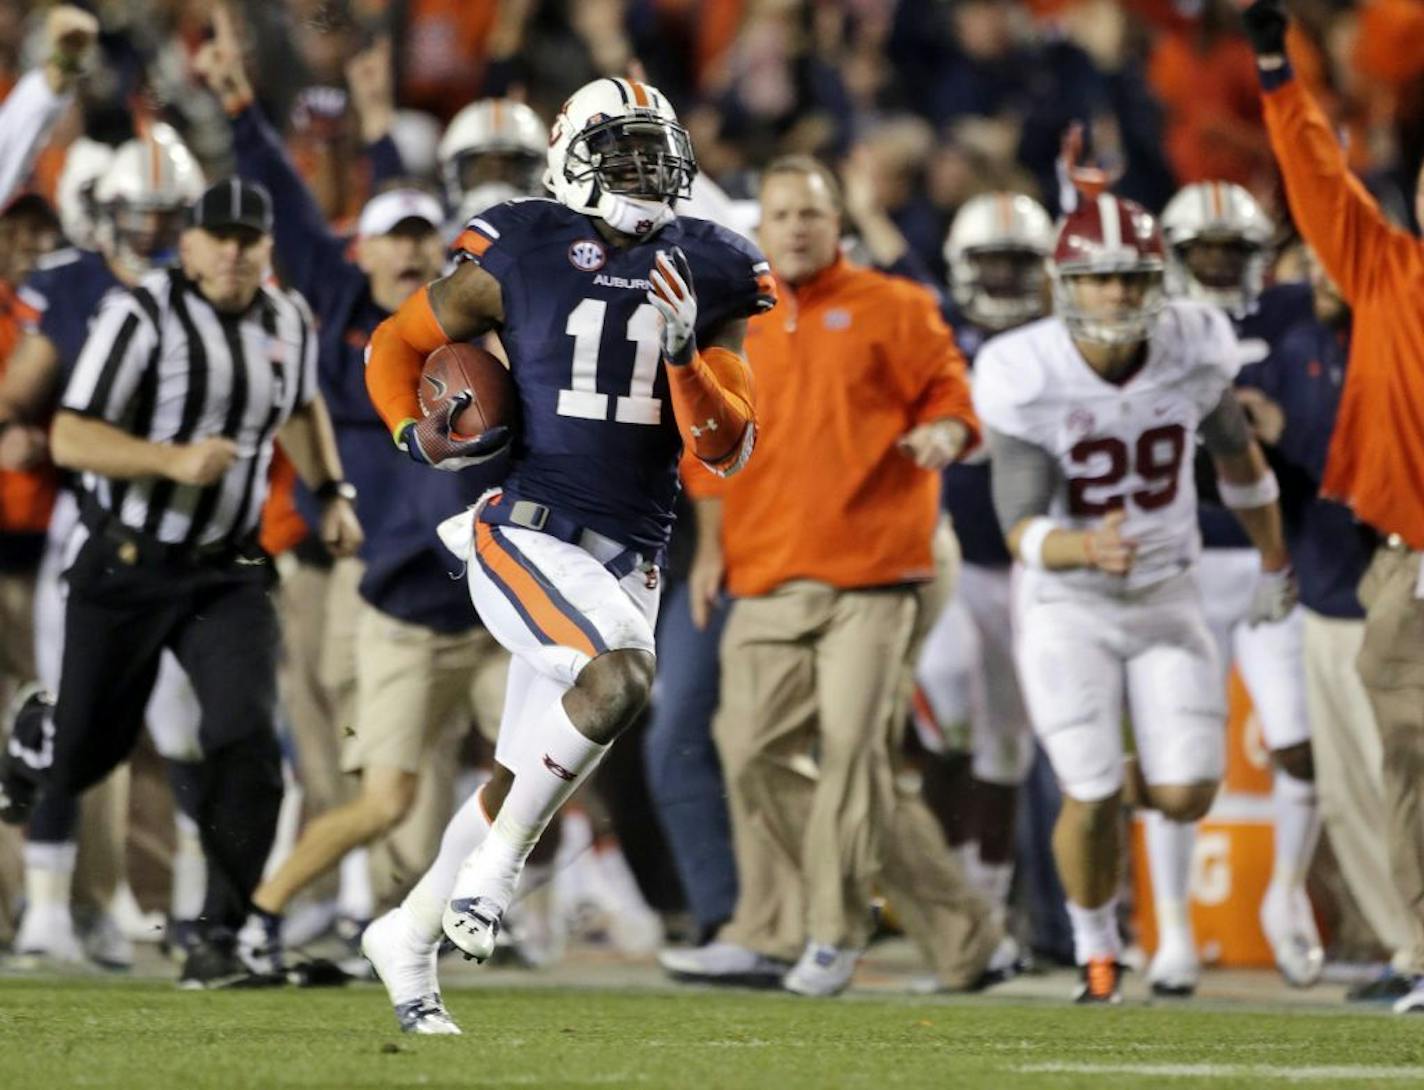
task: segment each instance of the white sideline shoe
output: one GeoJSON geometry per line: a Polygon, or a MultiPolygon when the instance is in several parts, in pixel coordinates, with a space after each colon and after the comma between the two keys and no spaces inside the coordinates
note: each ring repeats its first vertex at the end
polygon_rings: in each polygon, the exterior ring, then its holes
{"type": "Polygon", "coordinates": [[[1289,887],[1272,882],[1260,906],[1260,922],[1282,976],[1290,985],[1300,988],[1310,987],[1319,981],[1323,972],[1324,953],[1307,893],[1302,886],[1289,887]]]}
{"type": "Polygon", "coordinates": [[[362,934],[360,946],[363,954],[385,986],[402,1030],[409,1033],[428,1035],[458,1035],[461,1031],[444,1007],[438,988],[437,969],[438,943],[424,943],[414,934],[403,908],[398,906],[371,923],[362,934]]]}
{"type": "Polygon", "coordinates": [[[28,959],[42,959],[60,963],[76,964],[85,961],[85,955],[78,939],[69,905],[30,905],[24,913],[13,947],[17,956],[28,959]]]}
{"type": "Polygon", "coordinates": [[[1397,1000],[1392,1007],[1393,1012],[1397,1014],[1419,1014],[1424,1013],[1424,977],[1415,977],[1413,989],[1397,1000]]]}
{"type": "Polygon", "coordinates": [[[782,981],[783,988],[796,994],[818,997],[830,997],[838,995],[850,984],[861,951],[812,943],[808,943],[803,955],[782,981]]]}
{"type": "Polygon", "coordinates": [[[1193,995],[1199,983],[1201,971],[1200,960],[1194,947],[1187,940],[1168,936],[1163,939],[1148,968],[1147,979],[1153,994],[1159,996],[1181,998],[1193,995]]]}
{"type": "Polygon", "coordinates": [[[659,964],[673,979],[684,982],[735,985],[754,987],[773,987],[779,985],[787,970],[786,963],[732,943],[715,942],[694,948],[667,948],[658,953],[659,964]]]}

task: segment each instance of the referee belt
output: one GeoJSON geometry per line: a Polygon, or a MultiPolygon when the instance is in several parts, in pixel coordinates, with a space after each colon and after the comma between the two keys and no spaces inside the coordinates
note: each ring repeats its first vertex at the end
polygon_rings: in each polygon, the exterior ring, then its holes
{"type": "Polygon", "coordinates": [[[252,535],[239,545],[228,541],[197,545],[163,542],[144,532],[130,527],[98,504],[91,495],[84,494],[80,503],[81,522],[96,536],[111,544],[119,561],[129,566],[205,566],[218,567],[233,563],[244,557],[266,562],[267,558],[252,535]]]}

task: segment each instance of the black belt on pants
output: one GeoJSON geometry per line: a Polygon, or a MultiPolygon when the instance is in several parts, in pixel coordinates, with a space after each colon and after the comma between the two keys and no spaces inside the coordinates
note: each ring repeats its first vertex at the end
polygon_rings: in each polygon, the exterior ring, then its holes
{"type": "Polygon", "coordinates": [[[88,493],[80,497],[80,519],[94,536],[111,544],[120,562],[129,565],[157,566],[222,567],[245,558],[253,562],[266,562],[267,558],[253,534],[238,543],[224,541],[201,545],[165,542],[123,523],[111,512],[105,509],[88,493]]]}

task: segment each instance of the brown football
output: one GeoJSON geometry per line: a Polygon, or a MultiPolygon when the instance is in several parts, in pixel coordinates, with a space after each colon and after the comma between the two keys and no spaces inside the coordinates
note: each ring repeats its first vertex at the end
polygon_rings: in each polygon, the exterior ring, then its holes
{"type": "Polygon", "coordinates": [[[438,348],[428,356],[423,368],[418,397],[423,413],[429,415],[443,408],[452,399],[465,392],[472,394],[472,401],[453,421],[454,430],[463,438],[475,438],[492,428],[501,426],[515,428],[518,416],[515,390],[507,368],[498,358],[488,351],[467,343],[455,343],[438,348]]]}

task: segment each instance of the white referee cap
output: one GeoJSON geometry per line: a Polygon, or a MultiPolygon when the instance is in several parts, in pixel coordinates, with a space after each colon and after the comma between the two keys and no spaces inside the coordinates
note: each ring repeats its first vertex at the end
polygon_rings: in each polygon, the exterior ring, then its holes
{"type": "Polygon", "coordinates": [[[444,213],[440,201],[425,191],[414,188],[398,188],[379,194],[365,204],[358,220],[357,232],[360,237],[373,237],[387,234],[402,222],[413,219],[427,224],[434,230],[439,230],[443,223],[444,213]]]}

